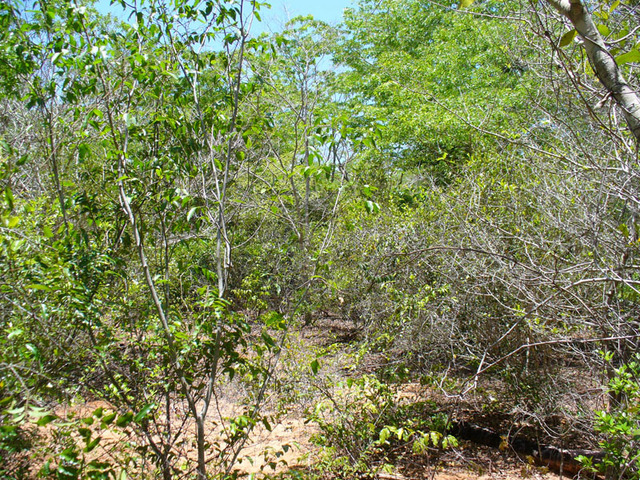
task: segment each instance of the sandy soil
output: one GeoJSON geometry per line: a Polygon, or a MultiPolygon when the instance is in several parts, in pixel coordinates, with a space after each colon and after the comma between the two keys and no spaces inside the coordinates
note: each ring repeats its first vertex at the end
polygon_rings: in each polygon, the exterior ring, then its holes
{"type": "MultiPolygon", "coordinates": [[[[309,328],[293,336],[283,357],[281,370],[275,380],[283,385],[295,383],[297,404],[286,406],[284,414],[279,414],[270,431],[261,425],[257,426],[247,440],[233,469],[243,477],[253,479],[275,474],[282,478],[294,478],[293,471],[302,472],[309,469],[317,471],[321,451],[309,441],[317,428],[305,422],[305,409],[313,406],[318,397],[310,386],[314,382],[332,385],[342,378],[358,374],[346,366],[353,361],[346,338],[353,333],[340,322],[329,322],[319,327],[309,328]],[[305,367],[311,356],[322,353],[322,372],[312,377],[305,377],[305,367]]],[[[394,472],[380,472],[374,477],[383,480],[427,479],[440,480],[530,479],[547,480],[560,477],[532,465],[527,459],[520,458],[512,452],[505,452],[461,441],[459,446],[436,459],[418,458],[405,460],[394,472]]],[[[130,478],[149,479],[150,464],[136,463],[127,457],[126,450],[144,444],[143,439],[135,438],[131,430],[100,429],[98,419],[89,428],[102,437],[99,447],[87,455],[87,459],[98,458],[122,465],[130,478]]],[[[221,430],[219,426],[242,410],[236,402],[239,394],[230,388],[228,393],[220,396],[211,416],[209,441],[213,443],[220,438],[221,430]]],[[[184,418],[184,407],[177,406],[173,416],[176,430],[182,427],[186,433],[183,441],[175,443],[175,452],[183,466],[190,462],[192,467],[196,458],[192,425],[180,425],[184,418]]],[[[106,413],[114,409],[105,402],[95,401],[78,405],[58,407],[54,412],[61,418],[89,418],[96,409],[102,408],[106,413]]],[[[430,398],[441,401],[435,394],[419,384],[411,383],[398,390],[398,402],[414,402],[430,398]]],[[[283,411],[279,393],[274,391],[271,403],[265,406],[266,410],[283,411]]],[[[52,442],[54,433],[50,432],[52,442]]]]}

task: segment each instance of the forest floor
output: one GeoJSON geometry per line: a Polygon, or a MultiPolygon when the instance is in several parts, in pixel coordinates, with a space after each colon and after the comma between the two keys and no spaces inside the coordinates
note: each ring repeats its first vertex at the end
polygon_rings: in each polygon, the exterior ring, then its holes
{"type": "MultiPolygon", "coordinates": [[[[324,468],[331,463],[326,451],[313,443],[312,438],[320,432],[318,426],[309,420],[309,412],[321,402],[329,400],[336,405],[336,415],[340,415],[335,388],[349,378],[356,378],[376,371],[381,361],[378,356],[361,351],[353,340],[358,333],[356,328],[339,320],[325,319],[290,333],[273,380],[273,389],[268,393],[264,408],[273,420],[270,431],[261,425],[255,427],[233,468],[243,478],[307,478],[307,473],[314,473],[308,478],[353,478],[345,476],[337,477],[324,468]],[[320,369],[314,374],[308,366],[315,357],[320,361],[320,369]]],[[[416,454],[405,450],[395,457],[397,464],[362,478],[386,480],[438,480],[531,479],[548,480],[561,477],[558,473],[551,473],[547,467],[535,465],[532,457],[520,455],[509,447],[495,448],[461,439],[456,447],[440,451],[434,451],[434,455],[416,454]]],[[[510,422],[508,415],[498,414],[493,417],[476,404],[449,398],[436,388],[409,381],[395,384],[393,393],[398,404],[415,404],[428,402],[447,411],[457,410],[459,419],[483,422],[501,427],[510,422]]],[[[237,399],[242,397],[241,384],[233,382],[217,400],[211,420],[212,430],[240,412],[237,399]]],[[[107,403],[96,401],[69,406],[59,406],[55,412],[61,418],[90,416],[100,406],[106,411],[114,410],[107,403]]],[[[123,444],[137,445],[135,439],[106,431],[99,450],[103,458],[115,458],[113,452],[121,452],[123,444]]],[[[195,446],[186,440],[179,448],[179,456],[195,461],[195,446]]],[[[139,478],[134,466],[127,478],[139,478]]],[[[347,401],[342,408],[350,408],[347,401]]]]}
{"type": "MultiPolygon", "coordinates": [[[[318,476],[318,466],[326,463],[326,452],[309,440],[318,432],[318,427],[308,420],[309,409],[317,402],[332,397],[332,393],[325,391],[346,379],[377,371],[382,361],[379,356],[359,352],[353,341],[359,333],[356,327],[341,320],[325,318],[310,326],[304,327],[293,336],[289,344],[291,356],[283,360],[283,378],[292,378],[286,365],[308,363],[313,353],[320,354],[322,368],[314,378],[298,379],[298,387],[306,383],[308,392],[297,392],[297,403],[287,405],[287,413],[270,433],[264,429],[256,429],[243,455],[252,459],[252,463],[245,461],[239,463],[237,471],[249,475],[279,473],[279,478],[305,478],[293,474],[297,472],[313,471],[318,476]],[[268,467],[269,460],[273,460],[273,452],[280,452],[279,463],[275,470],[268,467]],[[285,452],[281,451],[282,444],[294,447],[285,452]]],[[[546,466],[536,466],[531,458],[520,455],[511,448],[495,448],[465,440],[459,440],[458,446],[431,457],[427,455],[400,455],[393,471],[389,472],[380,471],[367,478],[386,480],[417,480],[427,479],[440,480],[531,479],[546,480],[562,478],[561,474],[552,472],[546,466]]],[[[436,405],[449,409],[455,404],[463,417],[474,420],[489,417],[469,402],[448,398],[435,388],[408,381],[395,386],[396,402],[406,404],[432,402],[436,405]]],[[[505,424],[504,414],[501,418],[487,419],[486,424],[505,424]]],[[[335,478],[328,472],[324,478],[335,478]]]]}

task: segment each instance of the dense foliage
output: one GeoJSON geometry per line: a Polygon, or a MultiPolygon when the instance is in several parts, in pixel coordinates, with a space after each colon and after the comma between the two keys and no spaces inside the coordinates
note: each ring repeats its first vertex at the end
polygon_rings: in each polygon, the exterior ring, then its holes
{"type": "MultiPolygon", "coordinates": [[[[561,413],[570,432],[606,452],[601,467],[584,458],[587,468],[602,469],[609,478],[639,478],[638,349],[640,345],[640,204],[637,142],[615,92],[607,91],[582,39],[553,3],[463,2],[459,9],[421,0],[363,0],[345,12],[343,24],[334,27],[305,16],[292,20],[278,33],[252,36],[250,28],[267,6],[254,0],[116,2],[125,12],[118,18],[99,14],[92,3],[0,1],[0,452],[0,476],[15,479],[39,475],[64,478],[231,478],[255,427],[271,430],[277,408],[264,408],[271,391],[293,403],[305,395],[291,385],[319,372],[318,351],[308,351],[303,360],[286,360],[291,334],[330,316],[357,330],[353,369],[367,356],[379,359],[376,372],[336,386],[317,378],[318,391],[327,398],[308,414],[319,427],[318,442],[335,458],[321,467],[350,476],[389,467],[400,444],[419,454],[457,445],[441,413],[396,405],[394,384],[411,378],[461,398],[478,398],[488,410],[503,409],[559,438],[569,435],[550,421],[561,413]],[[97,401],[89,413],[68,417],[55,408],[97,401]],[[220,413],[220,397],[234,395],[234,412],[220,413]]],[[[638,5],[632,1],[600,2],[590,10],[607,51],[632,89],[639,89],[638,5]]]]}

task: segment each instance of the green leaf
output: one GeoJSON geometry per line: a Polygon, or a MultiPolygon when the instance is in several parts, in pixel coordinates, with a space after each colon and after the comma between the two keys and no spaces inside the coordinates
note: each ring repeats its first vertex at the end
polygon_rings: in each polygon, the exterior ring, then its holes
{"type": "Polygon", "coordinates": [[[309,178],[314,171],[315,170],[314,167],[310,166],[306,166],[303,170],[303,175],[305,178],[309,178]]]}
{"type": "Polygon", "coordinates": [[[90,429],[86,428],[78,428],[78,432],[80,435],[85,441],[86,442],[88,442],[91,437],[92,433],[90,429]]]}
{"type": "Polygon", "coordinates": [[[380,431],[379,438],[379,443],[381,444],[385,444],[391,435],[389,428],[385,427],[380,431]]]}
{"type": "Polygon", "coordinates": [[[598,11],[593,12],[593,15],[605,21],[609,19],[609,12],[602,10],[598,11]]]}
{"type": "Polygon", "coordinates": [[[445,449],[449,447],[455,448],[458,447],[458,442],[457,440],[454,436],[448,435],[443,439],[442,446],[445,449]]]}
{"type": "Polygon", "coordinates": [[[8,334],[7,339],[11,339],[18,336],[22,335],[23,331],[24,330],[18,329],[14,329],[16,330],[13,330],[8,334]]]}
{"type": "Polygon", "coordinates": [[[617,64],[620,65],[627,63],[635,63],[640,62],[640,51],[634,48],[628,52],[618,56],[615,59],[617,64]]]}
{"type": "Polygon", "coordinates": [[[146,418],[151,411],[156,408],[156,404],[152,403],[148,404],[147,404],[135,415],[134,420],[137,423],[139,423],[146,418]]]}
{"type": "Polygon", "coordinates": [[[276,344],[273,338],[266,332],[262,332],[261,337],[266,346],[270,349],[274,347],[275,347],[276,344]]]}
{"type": "Polygon", "coordinates": [[[619,225],[618,230],[623,234],[625,238],[629,238],[629,231],[627,225],[623,223],[619,225]]]}
{"type": "Polygon", "coordinates": [[[102,425],[106,426],[107,425],[111,424],[114,420],[116,416],[116,414],[115,412],[105,416],[102,420],[102,425]]]}
{"type": "Polygon", "coordinates": [[[262,421],[263,424],[265,428],[268,432],[270,432],[272,431],[272,427],[270,423],[267,418],[263,418],[262,421]]]}
{"type": "Polygon", "coordinates": [[[5,198],[7,203],[10,210],[14,208],[14,197],[11,189],[8,185],[5,189],[5,198]]]}
{"type": "Polygon", "coordinates": [[[473,4],[475,0],[461,0],[459,6],[460,9],[467,8],[473,4]]]}
{"type": "Polygon", "coordinates": [[[559,45],[560,47],[564,47],[570,44],[576,36],[578,32],[574,29],[566,33],[561,37],[559,45]]]}
{"type": "Polygon", "coordinates": [[[30,344],[26,344],[25,347],[34,357],[38,357],[39,355],[39,350],[34,345],[29,343],[30,344]]]}
{"type": "Polygon", "coordinates": [[[610,34],[610,30],[607,26],[602,24],[598,24],[597,27],[597,28],[601,35],[605,37],[609,35],[610,34]]]}
{"type": "Polygon", "coordinates": [[[101,439],[101,437],[97,437],[90,442],[89,442],[83,450],[86,453],[91,452],[99,443],[101,439]]]}
{"type": "Polygon", "coordinates": [[[39,426],[45,426],[54,420],[58,418],[56,415],[48,414],[38,420],[36,423],[39,426]]]}
{"type": "Polygon", "coordinates": [[[283,315],[277,312],[271,312],[265,316],[265,324],[267,328],[281,330],[285,329],[286,325],[285,319],[284,319],[283,315]]]}
{"type": "Polygon", "coordinates": [[[370,200],[366,200],[365,203],[365,208],[368,213],[371,214],[380,212],[380,207],[378,203],[370,200]]]}
{"type": "Polygon", "coordinates": [[[314,375],[315,375],[318,373],[319,369],[319,363],[318,359],[314,359],[311,363],[310,366],[311,369],[314,375]]]}
{"type": "Polygon", "coordinates": [[[116,425],[121,428],[125,427],[132,421],[133,417],[133,413],[131,412],[127,412],[119,417],[116,421],[116,425]]]}
{"type": "Polygon", "coordinates": [[[92,425],[94,422],[94,420],[92,416],[91,416],[89,417],[88,417],[81,419],[81,423],[88,425],[92,425]]]}
{"type": "Polygon", "coordinates": [[[78,456],[78,452],[75,449],[75,447],[71,447],[64,449],[59,455],[60,458],[68,462],[75,462],[78,456]]]}
{"type": "Polygon", "coordinates": [[[78,154],[80,159],[82,160],[89,156],[90,150],[89,146],[86,144],[80,144],[78,147],[78,154]]]}

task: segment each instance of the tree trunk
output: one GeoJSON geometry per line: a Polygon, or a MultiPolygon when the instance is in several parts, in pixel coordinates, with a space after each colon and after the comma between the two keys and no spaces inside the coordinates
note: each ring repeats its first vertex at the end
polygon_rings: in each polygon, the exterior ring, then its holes
{"type": "Polygon", "coordinates": [[[198,458],[197,463],[197,474],[199,480],[207,480],[206,469],[206,462],[205,455],[206,451],[205,440],[205,422],[204,418],[199,415],[196,415],[196,423],[197,451],[198,458]]]}
{"type": "Polygon", "coordinates": [[[615,100],[617,104],[622,110],[627,123],[636,140],[640,142],[640,100],[638,96],[625,80],[614,58],[608,50],[601,35],[593,21],[591,15],[580,0],[547,0],[551,5],[572,23],[576,31],[584,41],[585,50],[597,76],[607,91],[615,100]]]}

